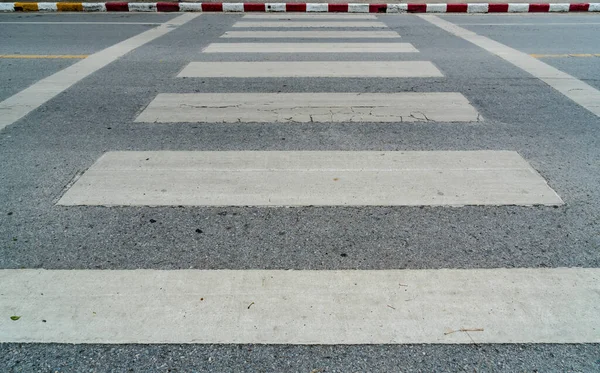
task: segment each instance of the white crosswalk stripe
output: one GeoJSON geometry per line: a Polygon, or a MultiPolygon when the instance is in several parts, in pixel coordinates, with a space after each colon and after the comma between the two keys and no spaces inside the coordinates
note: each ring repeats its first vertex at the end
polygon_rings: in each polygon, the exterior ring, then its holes
{"type": "Polygon", "coordinates": [[[329,206],[472,205],[561,205],[561,199],[531,167],[515,152],[482,151],[468,152],[327,152],[265,152],[108,152],[83,175],[58,203],[64,205],[137,205],[252,206],[329,206]]]}
{"type": "Polygon", "coordinates": [[[218,94],[204,93],[159,94],[137,118],[136,122],[167,123],[186,122],[209,123],[234,123],[245,122],[274,123],[373,122],[475,122],[480,116],[461,93],[421,93],[405,92],[401,93],[237,93],[218,94]]]}
{"type": "Polygon", "coordinates": [[[415,53],[419,51],[409,43],[358,43],[354,42],[342,43],[289,43],[212,43],[203,50],[204,53],[415,53]]]}
{"type": "Polygon", "coordinates": [[[377,39],[400,38],[400,35],[394,31],[257,31],[253,30],[251,31],[229,31],[224,33],[220,38],[241,38],[264,39],[272,39],[270,38],[283,39],[291,38],[298,39],[305,39],[309,38],[314,39],[341,39],[350,38],[377,39]]]}
{"type": "Polygon", "coordinates": [[[236,23],[231,27],[236,28],[386,28],[387,26],[383,22],[361,21],[344,22],[340,21],[331,22],[323,21],[307,21],[285,22],[270,21],[266,22],[245,21],[241,21],[236,23]]]}
{"type": "Polygon", "coordinates": [[[0,304],[0,313],[28,315],[17,324],[0,318],[0,342],[119,343],[226,343],[305,344],[492,343],[598,343],[600,323],[597,310],[600,299],[600,269],[576,269],[522,269],[331,271],[275,271],[271,270],[207,271],[186,270],[172,271],[141,270],[131,271],[72,271],[10,270],[0,271],[0,290],[5,301],[0,304]],[[49,320],[40,328],[40,319],[49,320]]]}
{"type": "Polygon", "coordinates": [[[295,13],[289,13],[280,15],[259,13],[254,14],[246,14],[241,18],[246,19],[267,19],[271,21],[276,20],[298,20],[296,19],[305,20],[354,20],[376,20],[378,16],[370,14],[354,14],[332,13],[319,14],[301,13],[293,14],[295,13]]]}
{"type": "Polygon", "coordinates": [[[252,62],[224,62],[191,62],[177,77],[314,77],[397,77],[442,77],[443,75],[431,62],[425,61],[296,61],[252,62]]]}

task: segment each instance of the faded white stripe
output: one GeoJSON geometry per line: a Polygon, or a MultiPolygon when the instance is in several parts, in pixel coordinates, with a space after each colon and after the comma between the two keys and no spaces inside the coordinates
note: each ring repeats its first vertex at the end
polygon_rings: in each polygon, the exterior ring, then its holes
{"type": "Polygon", "coordinates": [[[107,152],[87,171],[76,182],[59,201],[58,205],[147,206],[421,206],[504,205],[561,205],[562,201],[541,176],[516,152],[500,151],[367,152],[359,151],[310,151],[270,152],[246,151],[187,152],[156,151],[152,152],[107,152]]]}
{"type": "Polygon", "coordinates": [[[107,65],[129,52],[169,32],[193,19],[198,15],[184,14],[173,19],[164,24],[123,41],[94,54],[50,76],[35,83],[29,87],[5,100],[0,103],[0,130],[20,119],[60,93],[91,74],[107,65]]]}
{"type": "Polygon", "coordinates": [[[297,19],[304,20],[318,20],[341,19],[345,20],[349,19],[358,20],[356,19],[363,20],[367,19],[372,20],[378,19],[375,15],[365,14],[353,14],[333,13],[317,14],[295,13],[288,13],[284,15],[274,15],[258,13],[254,14],[252,13],[243,15],[243,19],[258,19],[281,20],[293,20],[297,19]]]}
{"type": "Polygon", "coordinates": [[[414,92],[392,93],[329,93],[179,93],[159,94],[136,119],[137,122],[156,122],[165,123],[188,122],[228,123],[249,122],[272,123],[345,122],[425,122],[432,121],[453,122],[476,121],[480,118],[477,112],[462,94],[453,92],[435,93],[418,93],[414,92]]]}
{"type": "Polygon", "coordinates": [[[387,28],[387,25],[381,22],[371,21],[341,21],[335,22],[313,21],[267,21],[261,22],[241,21],[236,23],[231,27],[236,28],[387,28]]]}
{"type": "Polygon", "coordinates": [[[313,77],[443,77],[442,73],[429,61],[304,61],[232,62],[193,62],[187,65],[177,77],[313,77]]]}
{"type": "Polygon", "coordinates": [[[600,91],[576,78],[553,67],[525,53],[509,47],[503,44],[460,27],[447,21],[443,20],[438,17],[429,15],[418,15],[423,19],[441,28],[446,31],[464,39],[509,62],[544,82],[573,101],[591,112],[597,116],[600,116],[600,91]]]}
{"type": "Polygon", "coordinates": [[[301,39],[306,38],[317,39],[321,38],[326,39],[338,38],[342,39],[349,38],[373,39],[382,38],[400,38],[400,35],[394,31],[226,31],[220,38],[250,38],[254,39],[273,38],[290,38],[301,39]]]}
{"type": "Polygon", "coordinates": [[[203,53],[415,53],[419,51],[409,43],[354,43],[350,42],[338,43],[291,43],[212,43],[203,49],[203,53]]]}
{"type": "Polygon", "coordinates": [[[320,344],[404,344],[563,343],[600,343],[600,270],[596,268],[559,268],[553,269],[388,270],[289,271],[277,270],[171,270],[0,270],[0,342],[85,343],[133,343],[320,344]],[[17,321],[10,320],[12,315],[22,317],[17,321]]]}

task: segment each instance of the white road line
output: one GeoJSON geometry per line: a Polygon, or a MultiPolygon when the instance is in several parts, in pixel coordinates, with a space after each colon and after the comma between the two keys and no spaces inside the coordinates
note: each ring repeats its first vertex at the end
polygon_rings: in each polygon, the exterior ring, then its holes
{"type": "Polygon", "coordinates": [[[417,53],[418,51],[411,43],[354,43],[350,42],[336,43],[291,43],[212,43],[203,49],[203,53],[417,53]]]}
{"type": "Polygon", "coordinates": [[[351,14],[335,13],[313,14],[293,14],[288,13],[284,14],[245,14],[242,19],[257,19],[280,20],[294,20],[298,19],[305,20],[331,20],[340,19],[345,20],[350,19],[354,20],[359,19],[366,20],[364,19],[373,20],[377,19],[376,15],[364,14],[351,14]]]}
{"type": "Polygon", "coordinates": [[[428,15],[418,15],[423,19],[435,25],[448,32],[466,40],[520,68],[535,77],[541,80],[579,105],[590,111],[597,116],[600,116],[600,91],[576,78],[553,67],[525,53],[512,48],[486,37],[482,36],[444,20],[436,16],[428,15]]]}
{"type": "Polygon", "coordinates": [[[443,77],[442,73],[429,61],[307,61],[270,61],[266,62],[190,62],[177,77],[391,77],[443,77]]]}
{"type": "Polygon", "coordinates": [[[519,269],[361,270],[287,270],[60,270],[10,269],[0,270],[0,343],[100,343],[115,344],[190,343],[209,344],[396,344],[571,343],[600,343],[600,268],[519,269]],[[16,322],[10,316],[22,316],[16,322]]]}
{"type": "Polygon", "coordinates": [[[275,21],[255,22],[241,21],[236,23],[231,27],[236,28],[388,28],[384,23],[372,21],[363,21],[365,22],[357,21],[341,21],[337,22],[309,21],[304,22],[302,21],[281,21],[283,22],[275,21]]]}
{"type": "Polygon", "coordinates": [[[365,122],[476,122],[480,116],[462,94],[453,92],[435,92],[419,93],[413,92],[391,93],[328,93],[181,93],[159,94],[135,120],[137,122],[147,122],[174,123],[178,122],[231,123],[248,122],[271,123],[354,122],[361,124],[365,122]]]}
{"type": "Polygon", "coordinates": [[[554,22],[550,23],[543,22],[545,23],[457,23],[454,25],[465,26],[569,26],[592,25],[600,25],[598,22],[592,23],[585,22],[579,23],[564,23],[560,22],[558,23],[554,22]]]}
{"type": "Polygon", "coordinates": [[[81,80],[135,49],[155,39],[164,35],[178,27],[197,17],[199,14],[188,13],[179,16],[155,28],[146,31],[91,55],[84,59],[54,74],[35,83],[29,87],[5,100],[0,103],[0,130],[18,120],[81,80]]]}
{"type": "Polygon", "coordinates": [[[25,22],[9,21],[4,22],[0,22],[0,24],[32,24],[37,25],[35,24],[48,25],[162,25],[170,22],[70,22],[66,21],[44,22],[25,22]]]}
{"type": "Polygon", "coordinates": [[[187,205],[192,206],[411,206],[516,205],[561,205],[562,201],[541,176],[516,152],[502,151],[365,152],[357,151],[308,151],[272,152],[248,151],[186,152],[157,151],[153,152],[107,152],[64,194],[58,205],[149,206],[187,205]]]}
{"type": "Polygon", "coordinates": [[[347,38],[400,38],[400,35],[394,31],[226,31],[220,38],[251,38],[255,39],[262,38],[292,38],[296,39],[309,38],[338,38],[342,39],[347,38]]]}

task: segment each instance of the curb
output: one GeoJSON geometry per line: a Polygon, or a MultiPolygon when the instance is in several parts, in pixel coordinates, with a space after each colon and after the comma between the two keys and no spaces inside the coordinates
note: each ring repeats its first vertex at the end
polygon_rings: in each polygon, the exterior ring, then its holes
{"type": "Polygon", "coordinates": [[[541,3],[469,3],[448,4],[390,4],[294,3],[186,3],[168,2],[146,3],[113,2],[99,3],[82,3],[78,2],[68,3],[61,2],[55,3],[47,2],[31,3],[18,2],[14,3],[0,3],[0,12],[143,12],[337,12],[360,13],[513,13],[568,12],[600,12],[600,3],[553,4],[541,3]]]}

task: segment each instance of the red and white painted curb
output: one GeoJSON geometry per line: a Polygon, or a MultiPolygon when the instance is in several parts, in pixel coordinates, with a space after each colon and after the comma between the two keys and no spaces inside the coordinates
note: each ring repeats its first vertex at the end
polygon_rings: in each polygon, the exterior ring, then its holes
{"type": "Polygon", "coordinates": [[[565,3],[558,4],[536,3],[471,3],[439,4],[384,4],[318,3],[184,3],[168,2],[146,3],[113,2],[99,3],[83,3],[79,2],[65,3],[52,3],[48,2],[32,3],[0,3],[0,12],[38,11],[42,12],[65,11],[104,12],[337,12],[360,13],[516,13],[539,12],[600,12],[600,3],[579,3],[575,4],[565,3]]]}

